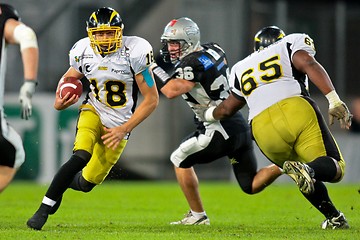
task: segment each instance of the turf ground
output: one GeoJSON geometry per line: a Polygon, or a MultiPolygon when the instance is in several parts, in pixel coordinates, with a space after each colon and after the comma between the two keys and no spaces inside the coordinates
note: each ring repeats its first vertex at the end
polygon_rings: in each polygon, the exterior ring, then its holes
{"type": "Polygon", "coordinates": [[[221,182],[202,182],[200,190],[207,213],[211,221],[211,226],[180,226],[168,225],[172,221],[178,220],[187,212],[188,207],[176,182],[149,182],[107,181],[89,193],[81,193],[69,189],[65,194],[61,207],[55,215],[50,216],[42,231],[35,231],[28,228],[25,223],[37,208],[48,186],[27,182],[14,181],[0,196],[0,207],[1,211],[0,228],[0,239],[29,239],[82,239],[86,240],[129,239],[163,240],[170,239],[270,239],[360,239],[360,195],[358,191],[359,185],[328,184],[328,189],[333,201],[346,216],[351,227],[347,230],[321,230],[320,223],[324,220],[322,215],[309,204],[302,196],[294,184],[273,184],[260,194],[250,196],[243,193],[235,183],[221,182]]]}

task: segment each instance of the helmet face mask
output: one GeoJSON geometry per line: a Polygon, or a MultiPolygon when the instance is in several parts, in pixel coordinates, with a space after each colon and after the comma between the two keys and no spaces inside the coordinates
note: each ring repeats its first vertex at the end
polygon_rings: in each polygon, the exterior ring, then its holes
{"type": "Polygon", "coordinates": [[[96,53],[103,54],[107,54],[115,52],[122,46],[122,38],[123,24],[122,20],[120,16],[114,9],[106,7],[107,8],[100,8],[96,11],[92,13],[87,23],[87,28],[88,36],[90,40],[90,44],[93,49],[96,53]]]}
{"type": "Polygon", "coordinates": [[[180,18],[172,20],[167,24],[161,37],[161,41],[163,45],[162,49],[159,51],[165,62],[170,62],[175,63],[180,60],[186,56],[190,53],[196,51],[200,46],[200,31],[196,23],[190,19],[185,17],[180,18]],[[177,42],[178,45],[178,49],[169,46],[175,46],[177,42]]]}
{"type": "Polygon", "coordinates": [[[170,62],[175,63],[188,54],[188,50],[190,46],[186,41],[182,40],[162,40],[163,47],[160,51],[160,52],[164,59],[165,60],[164,56],[165,58],[166,56],[166,61],[164,62],[170,62]]]}
{"type": "Polygon", "coordinates": [[[263,28],[259,31],[256,34],[254,38],[254,49],[255,51],[264,49],[266,47],[283,38],[285,35],[284,31],[279,28],[276,26],[269,26],[263,28]]]}

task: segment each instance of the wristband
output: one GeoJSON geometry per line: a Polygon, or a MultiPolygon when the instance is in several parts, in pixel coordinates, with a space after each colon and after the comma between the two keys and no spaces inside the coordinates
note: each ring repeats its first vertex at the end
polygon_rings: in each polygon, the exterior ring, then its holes
{"type": "Polygon", "coordinates": [[[332,90],[332,91],[325,95],[325,96],[327,99],[329,103],[329,108],[336,107],[334,106],[339,105],[339,103],[343,103],[342,102],[339,97],[335,90],[332,90]]]}
{"type": "Polygon", "coordinates": [[[33,82],[35,85],[36,87],[38,85],[38,81],[36,79],[32,80],[33,79],[26,79],[25,77],[24,82],[33,82]]]}
{"type": "Polygon", "coordinates": [[[217,107],[213,106],[209,108],[205,111],[204,116],[205,120],[209,122],[213,122],[216,121],[216,120],[213,115],[214,109],[217,107]]]}
{"type": "Polygon", "coordinates": [[[152,70],[154,77],[156,83],[159,89],[161,89],[171,78],[170,76],[165,70],[158,66],[157,66],[152,69],[152,70]]]}

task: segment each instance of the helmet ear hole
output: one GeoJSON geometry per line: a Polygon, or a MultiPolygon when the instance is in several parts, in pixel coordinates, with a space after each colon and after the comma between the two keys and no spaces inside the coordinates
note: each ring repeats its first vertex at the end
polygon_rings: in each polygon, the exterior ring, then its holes
{"type": "Polygon", "coordinates": [[[264,49],[266,47],[281,39],[286,35],[283,30],[276,26],[268,26],[263,28],[255,34],[254,41],[254,49],[255,51],[264,49]]]}

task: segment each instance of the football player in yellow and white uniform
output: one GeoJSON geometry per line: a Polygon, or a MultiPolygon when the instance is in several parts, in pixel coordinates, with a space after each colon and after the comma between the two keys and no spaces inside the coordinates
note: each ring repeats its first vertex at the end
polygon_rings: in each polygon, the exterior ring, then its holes
{"type": "MultiPolygon", "coordinates": [[[[120,16],[113,8],[100,8],[91,15],[87,24],[88,37],[80,40],[74,45],[69,54],[70,62],[70,67],[61,80],[65,77],[71,76],[80,79],[84,77],[90,82],[90,91],[80,108],[72,157],[59,170],[48,189],[39,208],[33,216],[28,220],[27,225],[33,229],[40,230],[46,222],[49,214],[54,214],[59,207],[63,194],[68,187],[78,191],[89,192],[97,185],[101,184],[120,157],[127,143],[131,131],[154,111],[158,103],[158,93],[153,79],[148,67],[153,63],[153,54],[151,45],[143,38],[132,36],[122,36],[123,24],[120,16]],[[136,109],[137,97],[139,90],[143,97],[141,104],[136,109]]],[[[79,97],[67,95],[61,98],[57,89],[54,107],[58,110],[62,110],[78,101],[79,97]]]]}
{"type": "MultiPolygon", "coordinates": [[[[304,196],[327,218],[322,224],[322,228],[350,228],[343,213],[336,209],[329,197],[326,187],[323,182],[339,182],[343,177],[345,169],[345,163],[337,144],[326,124],[319,109],[314,101],[308,97],[304,82],[305,74],[321,91],[329,101],[329,120],[332,125],[334,118],[339,119],[342,128],[348,129],[351,124],[351,115],[345,103],[341,101],[335,90],[331,80],[326,71],[314,58],[315,52],[313,40],[307,34],[291,34],[263,49],[253,53],[233,66],[231,71],[230,82],[232,89],[232,94],[217,107],[210,107],[204,114],[205,119],[209,120],[220,119],[233,114],[247,103],[249,108],[249,120],[251,124],[253,137],[261,150],[269,160],[281,167],[296,182],[304,196]]],[[[267,29],[265,27],[259,34],[267,29]]]]}

